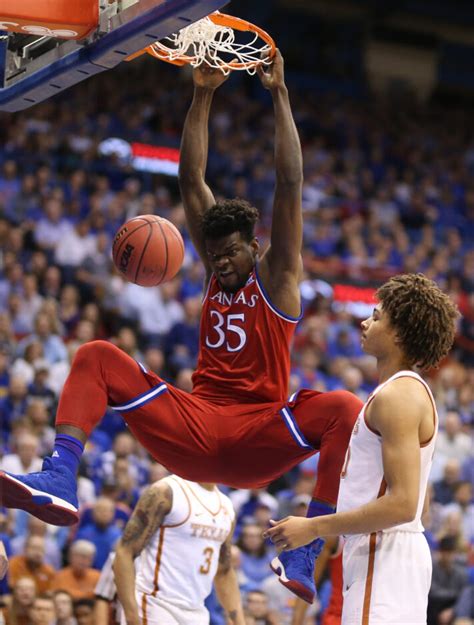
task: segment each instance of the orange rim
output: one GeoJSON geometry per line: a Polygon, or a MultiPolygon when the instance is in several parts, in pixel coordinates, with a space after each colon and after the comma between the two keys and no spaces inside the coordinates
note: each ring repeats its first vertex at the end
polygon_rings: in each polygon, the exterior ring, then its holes
{"type": "MultiPolygon", "coordinates": [[[[211,21],[217,25],[228,27],[243,32],[252,32],[258,35],[270,48],[269,58],[273,60],[276,50],[276,44],[272,37],[264,30],[258,26],[246,20],[217,11],[207,16],[211,21]]],[[[150,46],[127,57],[125,61],[130,61],[146,53],[160,60],[179,66],[183,66],[192,63],[197,59],[193,56],[181,55],[171,59],[167,55],[167,53],[155,48],[153,43],[150,46]]],[[[223,66],[230,69],[246,69],[259,65],[262,61],[249,61],[244,63],[236,61],[232,61],[228,63],[222,62],[223,66]]]]}

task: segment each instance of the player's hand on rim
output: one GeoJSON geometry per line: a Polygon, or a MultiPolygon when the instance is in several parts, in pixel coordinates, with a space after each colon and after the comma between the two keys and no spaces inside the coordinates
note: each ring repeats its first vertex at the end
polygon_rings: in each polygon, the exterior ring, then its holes
{"type": "Polygon", "coordinates": [[[225,74],[221,69],[215,68],[204,62],[200,65],[194,68],[193,73],[193,78],[195,86],[211,90],[215,90],[228,79],[229,74],[225,74]]]}
{"type": "Polygon", "coordinates": [[[312,542],[316,537],[313,523],[314,519],[290,516],[278,521],[270,520],[272,527],[264,532],[263,536],[270,539],[279,550],[292,550],[312,542]]]}
{"type": "Polygon", "coordinates": [[[284,61],[280,51],[276,49],[275,55],[270,65],[263,64],[263,63],[257,66],[257,72],[262,83],[262,84],[266,89],[271,90],[277,89],[285,86],[284,71],[284,61]]]}

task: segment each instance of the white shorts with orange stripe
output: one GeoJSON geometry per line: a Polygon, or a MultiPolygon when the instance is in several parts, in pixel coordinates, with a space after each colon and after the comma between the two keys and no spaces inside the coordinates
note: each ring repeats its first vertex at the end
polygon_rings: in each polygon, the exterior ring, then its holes
{"type": "Polygon", "coordinates": [[[193,610],[173,604],[156,596],[141,593],[137,593],[137,598],[142,625],[209,625],[210,620],[209,613],[205,608],[193,610]]]}
{"type": "Polygon", "coordinates": [[[427,601],[431,582],[432,562],[428,543],[421,532],[391,531],[364,535],[350,536],[346,538],[343,555],[343,603],[342,625],[427,625],[427,601]]]}

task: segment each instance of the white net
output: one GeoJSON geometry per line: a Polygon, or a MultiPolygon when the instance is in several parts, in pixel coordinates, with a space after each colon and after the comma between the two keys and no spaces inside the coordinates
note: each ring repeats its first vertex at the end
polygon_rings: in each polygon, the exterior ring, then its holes
{"type": "Polygon", "coordinates": [[[258,33],[250,30],[238,31],[230,27],[214,23],[208,16],[204,18],[152,45],[150,52],[156,57],[174,62],[184,61],[196,67],[205,62],[210,66],[222,70],[226,75],[232,70],[245,70],[251,74],[255,73],[258,64],[270,64],[272,61],[270,57],[272,48],[258,33]]]}

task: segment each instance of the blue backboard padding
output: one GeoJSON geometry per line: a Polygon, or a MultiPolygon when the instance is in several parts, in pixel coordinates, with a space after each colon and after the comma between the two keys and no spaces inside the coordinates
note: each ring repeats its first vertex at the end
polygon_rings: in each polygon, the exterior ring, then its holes
{"type": "Polygon", "coordinates": [[[105,70],[105,68],[92,64],[87,57],[85,48],[74,51],[48,66],[43,67],[23,80],[9,87],[0,90],[0,110],[12,112],[25,109],[47,99],[71,86],[105,70]]]}
{"type": "MultiPolygon", "coordinates": [[[[222,7],[227,0],[166,0],[160,4],[141,14],[135,19],[122,25],[90,45],[74,49],[71,53],[40,69],[12,85],[0,90],[0,110],[12,112],[24,109],[49,98],[65,89],[86,79],[93,75],[114,67],[123,61],[125,57],[172,33],[222,7]]],[[[0,49],[0,54],[3,59],[4,55],[0,49]]]]}

